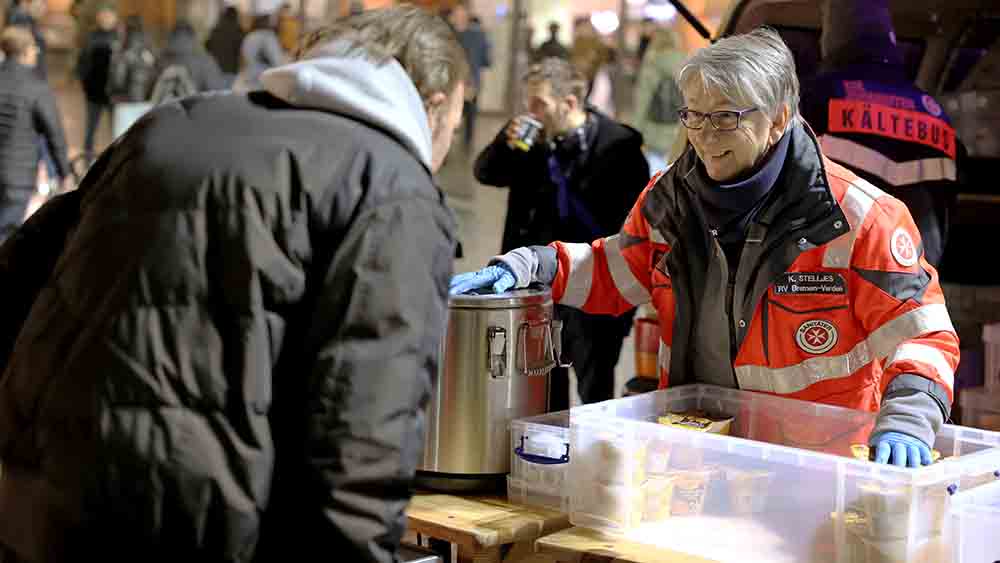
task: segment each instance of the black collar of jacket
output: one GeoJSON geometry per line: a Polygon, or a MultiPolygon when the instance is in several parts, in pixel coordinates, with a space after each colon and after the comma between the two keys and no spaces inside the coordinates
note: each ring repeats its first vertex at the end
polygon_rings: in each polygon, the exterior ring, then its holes
{"type": "MultiPolygon", "coordinates": [[[[580,166],[575,173],[575,178],[570,178],[570,183],[575,185],[578,190],[584,191],[594,183],[589,182],[577,181],[577,179],[587,178],[591,173],[592,168],[606,163],[604,157],[608,150],[615,148],[621,143],[634,140],[641,147],[641,133],[627,125],[614,120],[592,107],[587,105],[588,123],[585,127],[587,139],[586,151],[576,166],[580,166]],[[590,125],[591,120],[595,125],[590,125]]],[[[609,186],[592,186],[606,189],[609,186]]]]}
{"type": "MultiPolygon", "coordinates": [[[[817,139],[809,126],[799,119],[792,127],[789,147],[784,166],[768,198],[755,222],[767,228],[770,234],[809,226],[810,244],[818,247],[849,231],[846,220],[829,186],[817,139]],[[783,225],[782,229],[770,229],[774,225],[783,225]]],[[[644,216],[651,225],[658,226],[668,243],[686,231],[683,224],[686,213],[678,213],[682,209],[688,210],[697,201],[696,192],[701,187],[698,183],[700,175],[695,172],[699,161],[694,149],[688,145],[683,155],[660,179],[648,197],[649,204],[643,207],[644,216]],[[682,204],[680,197],[686,200],[682,204]]]]}

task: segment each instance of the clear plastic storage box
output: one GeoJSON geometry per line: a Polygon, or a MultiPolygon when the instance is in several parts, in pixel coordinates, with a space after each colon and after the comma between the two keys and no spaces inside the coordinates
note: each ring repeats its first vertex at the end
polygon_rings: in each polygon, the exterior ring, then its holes
{"type": "Polygon", "coordinates": [[[529,418],[513,420],[511,424],[511,472],[508,478],[508,497],[511,502],[555,509],[565,513],[569,512],[566,476],[570,461],[569,438],[570,414],[567,410],[529,418]]]}
{"type": "Polygon", "coordinates": [[[933,445],[943,458],[932,466],[916,469],[879,465],[854,456],[862,455],[876,415],[859,411],[710,386],[692,385],[572,409],[569,471],[570,521],[576,525],[622,534],[631,539],[721,561],[876,563],[895,562],[946,563],[952,555],[942,532],[952,493],[995,481],[1000,465],[1000,433],[945,425],[933,445]],[[733,417],[729,436],[661,425],[656,422],[662,414],[697,411],[733,417]]]}
{"type": "Polygon", "coordinates": [[[953,556],[952,563],[987,563],[1000,561],[1000,505],[1000,481],[960,492],[952,497],[949,511],[946,536],[951,544],[953,556]]]}

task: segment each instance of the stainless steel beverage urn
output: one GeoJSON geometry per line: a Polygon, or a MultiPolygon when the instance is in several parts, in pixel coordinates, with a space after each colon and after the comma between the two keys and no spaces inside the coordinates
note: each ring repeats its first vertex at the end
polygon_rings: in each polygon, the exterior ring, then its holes
{"type": "Polygon", "coordinates": [[[511,446],[508,423],[513,419],[545,413],[547,409],[549,372],[559,363],[561,323],[553,319],[553,304],[549,288],[528,288],[497,294],[471,294],[450,297],[446,336],[442,344],[437,385],[428,409],[426,441],[423,462],[418,471],[418,484],[423,487],[460,492],[501,487],[510,468],[511,446]]]}

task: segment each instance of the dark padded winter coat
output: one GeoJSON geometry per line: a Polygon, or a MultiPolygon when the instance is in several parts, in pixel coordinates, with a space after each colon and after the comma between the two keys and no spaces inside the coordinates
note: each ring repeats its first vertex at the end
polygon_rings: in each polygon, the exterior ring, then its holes
{"type": "Polygon", "coordinates": [[[276,76],[273,93],[207,95],[164,104],[144,116],[94,164],[78,191],[47,204],[0,249],[0,288],[5,313],[0,319],[0,460],[0,551],[4,561],[274,561],[321,557],[354,562],[390,562],[404,530],[404,513],[423,442],[424,411],[434,380],[454,247],[454,221],[429,173],[431,145],[425,114],[413,115],[409,131],[403,119],[421,100],[400,66],[391,63],[396,82],[377,80],[383,70],[365,68],[324,81],[322,68],[312,72],[310,84],[326,92],[296,91],[293,77],[276,76]],[[376,101],[354,96],[335,110],[294,107],[287,99],[317,108],[339,91],[370,92],[376,101]]]}
{"type": "Polygon", "coordinates": [[[65,178],[70,172],[67,156],[67,147],[58,107],[54,96],[48,84],[37,77],[35,73],[11,60],[0,63],[0,188],[34,189],[39,158],[39,139],[46,143],[55,164],[58,175],[65,178]]]}

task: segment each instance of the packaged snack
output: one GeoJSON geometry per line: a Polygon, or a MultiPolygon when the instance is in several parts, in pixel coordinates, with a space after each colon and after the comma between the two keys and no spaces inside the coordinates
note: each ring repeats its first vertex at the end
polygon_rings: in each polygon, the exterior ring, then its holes
{"type": "Polygon", "coordinates": [[[722,415],[713,415],[703,411],[689,411],[678,413],[668,413],[664,416],[658,417],[658,422],[663,425],[716,434],[729,435],[731,427],[734,417],[722,415]]]}

